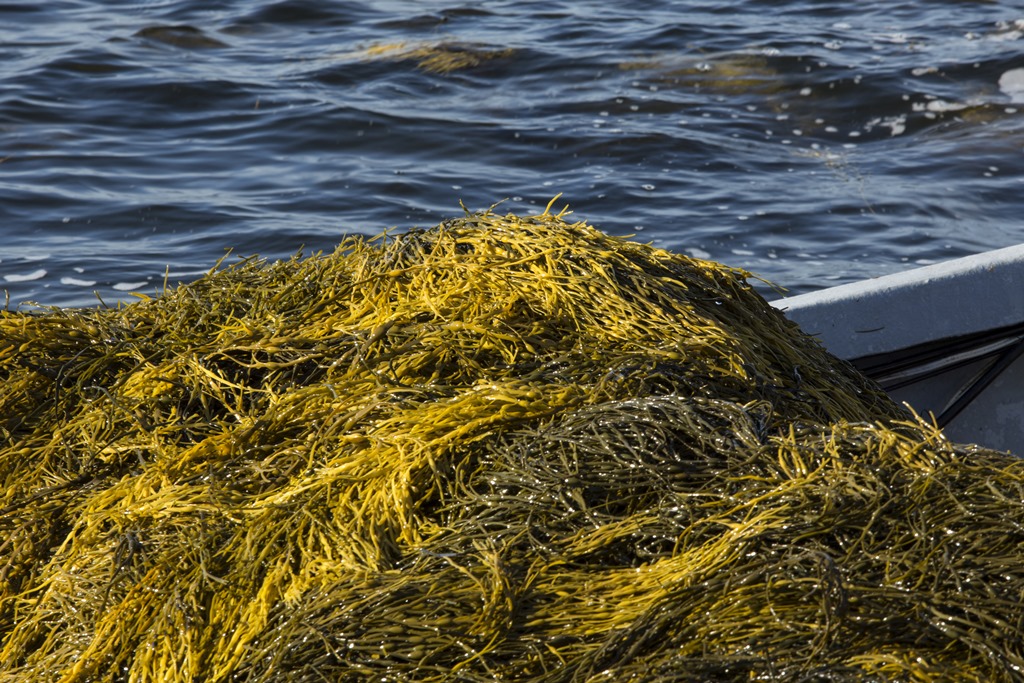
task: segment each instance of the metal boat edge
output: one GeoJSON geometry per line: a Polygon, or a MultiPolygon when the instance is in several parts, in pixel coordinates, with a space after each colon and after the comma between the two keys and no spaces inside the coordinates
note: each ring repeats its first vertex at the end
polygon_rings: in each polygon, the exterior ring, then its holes
{"type": "Polygon", "coordinates": [[[897,401],[906,402],[921,416],[933,415],[950,439],[1024,455],[1024,244],[770,302],[808,333],[816,336],[832,354],[847,360],[877,382],[897,401]]]}

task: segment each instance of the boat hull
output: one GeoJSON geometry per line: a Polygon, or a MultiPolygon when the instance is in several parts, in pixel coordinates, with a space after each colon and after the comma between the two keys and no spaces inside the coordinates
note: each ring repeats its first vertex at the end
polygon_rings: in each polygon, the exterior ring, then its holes
{"type": "Polygon", "coordinates": [[[849,284],[771,302],[808,333],[817,336],[834,355],[846,359],[877,382],[897,400],[906,402],[921,416],[934,416],[950,438],[1024,455],[1024,244],[874,279],[849,284]]]}

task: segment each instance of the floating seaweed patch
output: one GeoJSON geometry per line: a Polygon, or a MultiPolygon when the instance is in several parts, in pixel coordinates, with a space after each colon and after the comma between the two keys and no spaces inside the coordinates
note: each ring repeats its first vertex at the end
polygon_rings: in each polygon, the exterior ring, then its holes
{"type": "Polygon", "coordinates": [[[662,87],[688,87],[724,95],[756,94],[763,96],[778,96],[793,90],[793,84],[787,81],[786,77],[765,55],[742,53],[722,53],[696,56],[674,56],[628,61],[618,64],[621,70],[643,72],[648,80],[662,87]]]}
{"type": "Polygon", "coordinates": [[[1024,463],[1007,455],[948,442],[939,431],[909,415],[845,363],[832,357],[757,295],[744,272],[613,237],[548,211],[530,218],[482,212],[396,236],[346,239],[333,254],[269,263],[256,259],[216,267],[197,281],[115,309],[48,309],[0,312],[0,681],[260,681],[401,680],[410,681],[1021,680],[1023,660],[1024,463]]]}
{"type": "Polygon", "coordinates": [[[414,61],[418,67],[426,71],[442,74],[478,66],[489,61],[508,57],[514,53],[512,48],[497,49],[473,43],[450,41],[444,41],[435,43],[412,43],[404,42],[377,44],[349,55],[365,60],[414,61]]]}

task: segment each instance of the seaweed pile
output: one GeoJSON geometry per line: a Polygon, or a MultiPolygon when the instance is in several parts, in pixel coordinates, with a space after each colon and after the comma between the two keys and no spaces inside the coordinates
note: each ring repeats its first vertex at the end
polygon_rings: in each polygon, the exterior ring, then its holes
{"type": "Polygon", "coordinates": [[[951,443],[797,329],[753,291],[744,272],[607,235],[550,210],[526,218],[486,211],[395,236],[346,239],[334,253],[269,263],[254,258],[216,267],[201,279],[118,308],[7,310],[0,319],[0,681],[387,681],[1022,680],[1024,672],[1024,463],[1006,454],[951,443]]]}

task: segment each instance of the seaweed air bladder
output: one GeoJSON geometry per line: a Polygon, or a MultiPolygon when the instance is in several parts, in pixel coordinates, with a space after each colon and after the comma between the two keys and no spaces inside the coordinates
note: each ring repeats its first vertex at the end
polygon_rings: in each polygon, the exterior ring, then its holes
{"type": "Polygon", "coordinates": [[[5,310],[0,319],[0,681],[501,681],[906,680],[1017,681],[1024,679],[1024,463],[1008,455],[951,442],[797,329],[750,288],[748,273],[607,235],[550,207],[543,214],[523,217],[483,211],[398,235],[345,239],[334,253],[271,263],[254,258],[219,265],[198,280],[118,308],[5,310]]]}

